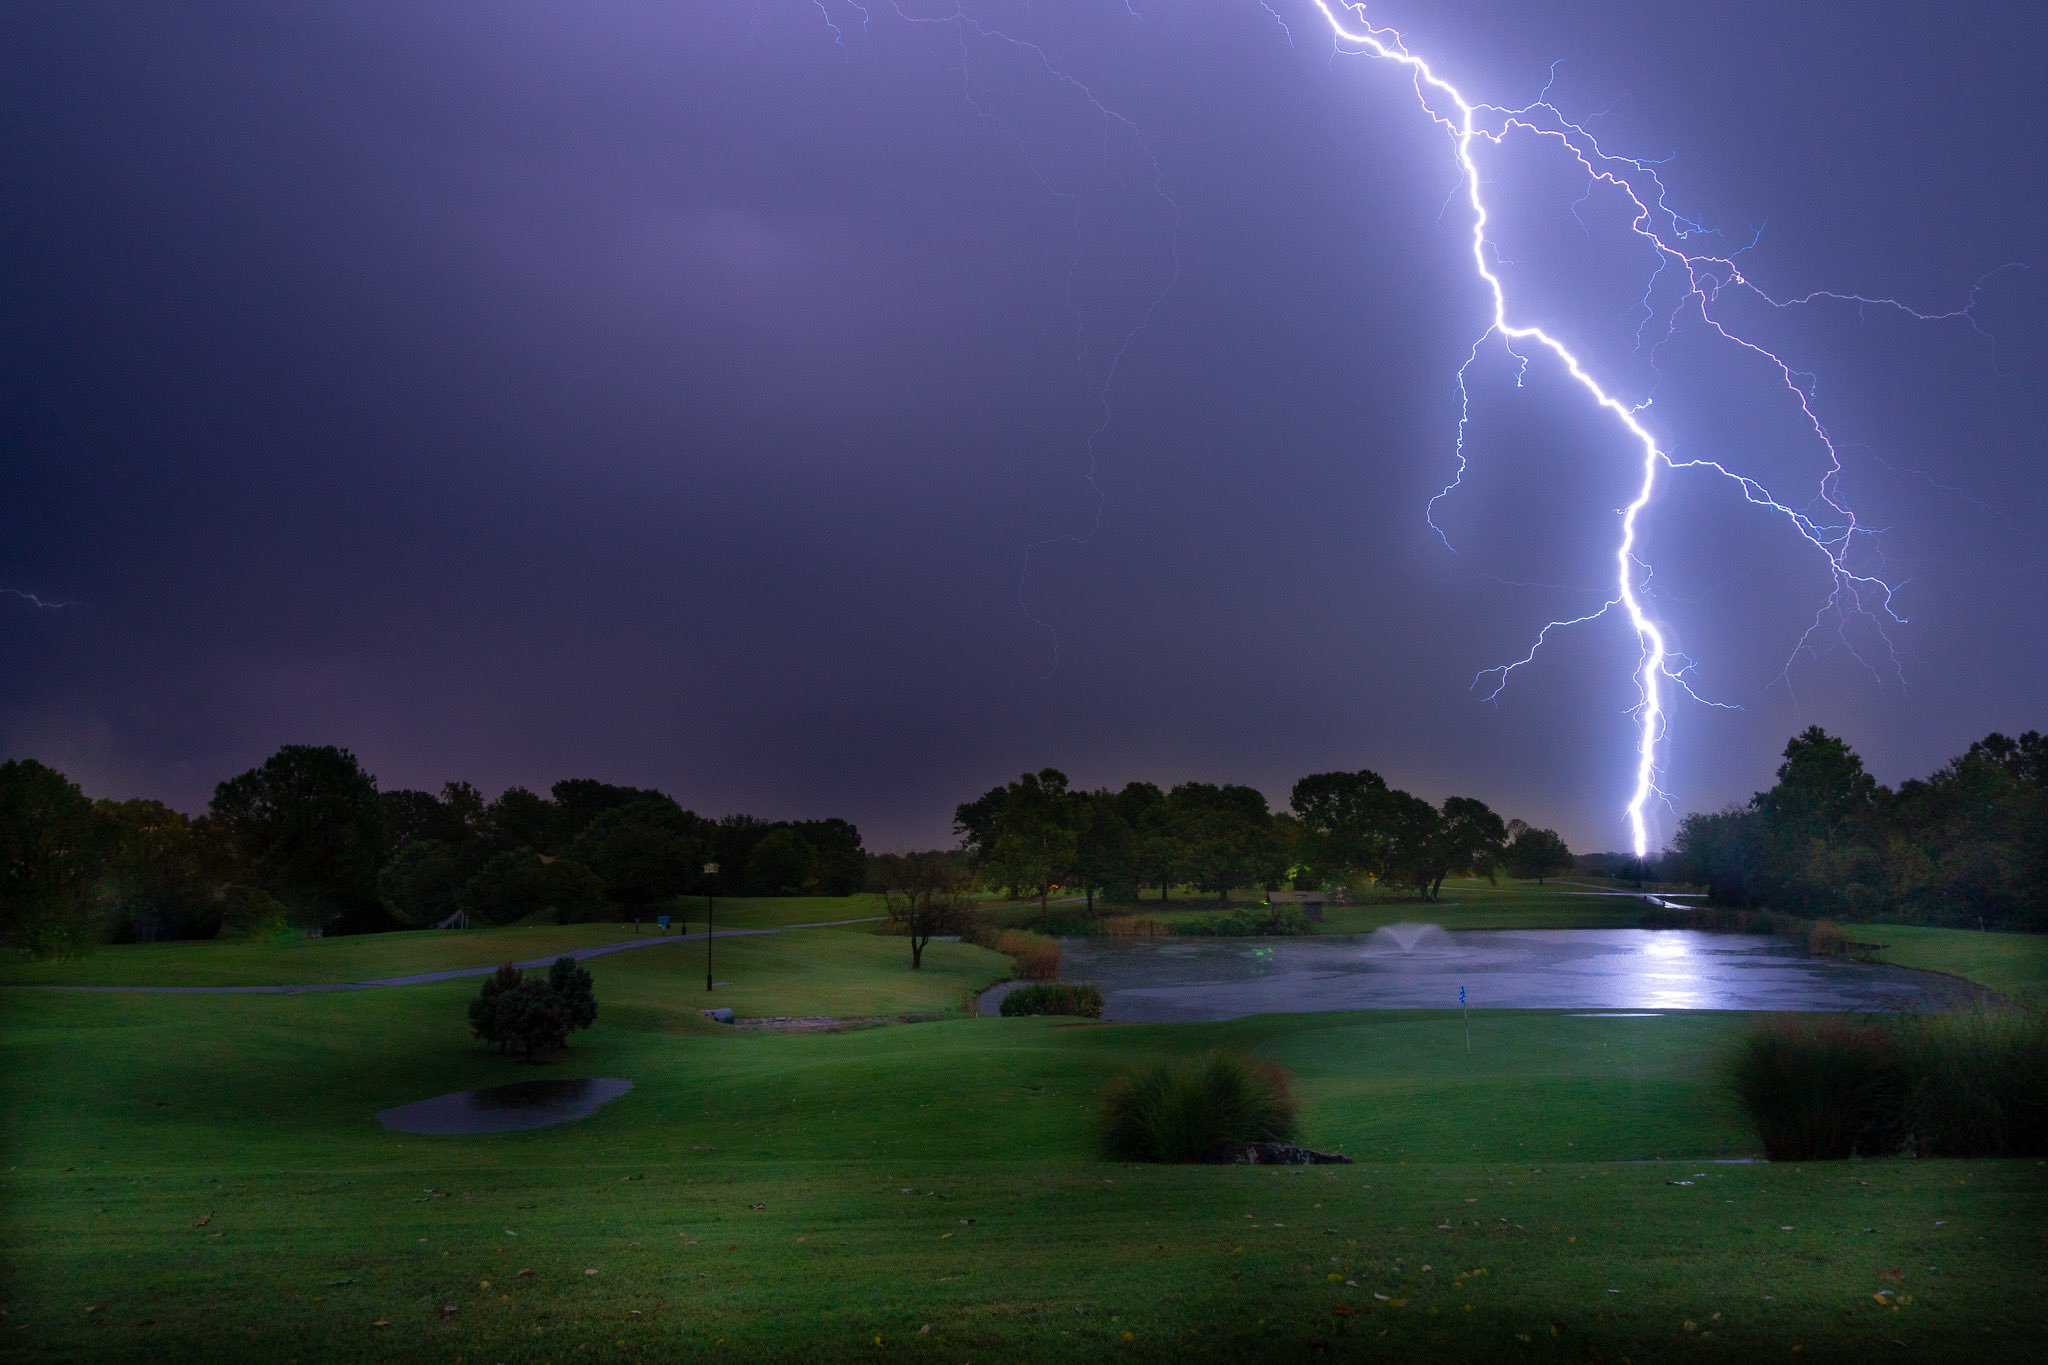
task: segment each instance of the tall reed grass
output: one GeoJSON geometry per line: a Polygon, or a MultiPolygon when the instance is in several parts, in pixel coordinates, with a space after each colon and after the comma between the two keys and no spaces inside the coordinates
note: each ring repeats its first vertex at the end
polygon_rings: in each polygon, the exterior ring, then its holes
{"type": "Polygon", "coordinates": [[[1022,930],[1005,930],[998,935],[993,946],[997,951],[1013,958],[1015,976],[1034,981],[1050,981],[1058,978],[1061,962],[1061,949],[1058,940],[1044,935],[1022,930]]]}
{"type": "Polygon", "coordinates": [[[1760,1022],[1738,1045],[1730,1063],[1730,1082],[1771,1160],[1808,1160],[1883,1155],[1909,1150],[1923,1156],[2048,1156],[2048,1016],[2010,1010],[1985,1010],[1894,1018],[1783,1015],[1760,1022]]]}

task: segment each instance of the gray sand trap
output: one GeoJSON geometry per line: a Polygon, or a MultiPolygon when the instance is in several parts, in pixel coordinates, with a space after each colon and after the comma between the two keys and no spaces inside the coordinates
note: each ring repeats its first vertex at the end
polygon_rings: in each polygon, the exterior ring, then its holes
{"type": "Polygon", "coordinates": [[[1731,1010],[1810,1011],[1947,1009],[1982,999],[1984,992],[1952,978],[1888,966],[1809,957],[1802,949],[1776,936],[1637,929],[1447,932],[1435,926],[1402,925],[1364,936],[1336,935],[1294,939],[1175,939],[1066,941],[1062,979],[1095,982],[1105,994],[1105,1019],[1132,1022],[1220,1020],[1262,1013],[1458,1007],[1461,986],[1471,1007],[1610,1011],[1731,1010]]]}
{"type": "Polygon", "coordinates": [[[634,1088],[631,1081],[613,1078],[533,1079],[478,1090],[460,1091],[380,1111],[376,1117],[384,1127],[400,1132],[434,1135],[499,1133],[549,1127],[583,1118],[634,1088]]]}

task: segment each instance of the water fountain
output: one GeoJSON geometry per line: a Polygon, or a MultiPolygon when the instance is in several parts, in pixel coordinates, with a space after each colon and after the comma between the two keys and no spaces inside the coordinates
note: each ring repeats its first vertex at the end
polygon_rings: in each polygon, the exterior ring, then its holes
{"type": "Polygon", "coordinates": [[[1438,957],[1459,955],[1460,951],[1447,931],[1435,924],[1410,922],[1403,922],[1377,928],[1367,938],[1363,951],[1369,955],[1388,956],[1394,955],[1438,957]]]}

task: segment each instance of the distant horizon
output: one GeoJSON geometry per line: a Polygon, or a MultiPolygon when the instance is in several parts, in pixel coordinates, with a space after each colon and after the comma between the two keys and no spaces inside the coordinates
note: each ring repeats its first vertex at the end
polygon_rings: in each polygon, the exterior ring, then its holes
{"type": "MultiPolygon", "coordinates": [[[[1494,671],[1529,652],[1544,623],[1588,615],[1615,595],[1618,516],[1643,476],[1614,414],[1592,410],[1539,347],[1526,371],[1494,335],[1445,131],[1385,61],[1335,57],[1311,7],[1114,5],[983,15],[1005,38],[881,11],[837,34],[810,4],[589,8],[511,1],[482,17],[383,1],[289,10],[18,5],[0,15],[10,219],[0,342],[0,755],[38,756],[105,796],[202,803],[221,777],[299,736],[346,745],[395,786],[434,786],[448,773],[497,789],[572,771],[672,789],[697,808],[841,813],[885,847],[933,846],[957,793],[1051,764],[1085,787],[1128,776],[1244,783],[1279,797],[1294,775],[1366,766],[1431,799],[1471,793],[1575,846],[1627,848],[1637,740],[1634,633],[1619,615],[1553,633],[1495,701],[1494,671]]],[[[1788,737],[1818,723],[1848,740],[1887,784],[1929,772],[1989,732],[2041,728],[2048,716],[2048,145],[2015,112],[2039,17],[2025,6],[1974,14],[1950,43],[1924,40],[1943,11],[1708,0],[1688,10],[1472,1],[1371,6],[1465,90],[1592,120],[1603,147],[1650,159],[1687,236],[1778,299],[1823,292],[1782,313],[1754,301],[1732,319],[1783,349],[1841,461],[1839,474],[1800,413],[1808,402],[1750,353],[1663,333],[1675,300],[1608,198],[1581,199],[1569,165],[1487,164],[1517,304],[1552,321],[1673,448],[1643,518],[1643,592],[1704,703],[1672,683],[1651,843],[1766,783],[1788,737]],[[1887,643],[1873,621],[1829,614],[1830,572],[1790,511],[1845,538],[1858,570],[1897,585],[1887,643]],[[1727,459],[1791,500],[1765,512],[1695,460],[1727,459]]]]}

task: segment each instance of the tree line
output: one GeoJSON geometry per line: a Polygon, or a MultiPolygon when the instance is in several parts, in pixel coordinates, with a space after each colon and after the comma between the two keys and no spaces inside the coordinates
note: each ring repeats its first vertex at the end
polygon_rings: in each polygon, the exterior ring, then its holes
{"type": "Polygon", "coordinates": [[[1148,888],[1164,900],[1173,886],[1191,886],[1226,903],[1233,888],[1275,888],[1290,879],[1297,888],[1331,890],[1377,884],[1434,900],[1447,877],[1458,875],[1545,877],[1570,866],[1571,853],[1556,832],[1504,819],[1477,798],[1450,797],[1439,806],[1396,788],[1372,771],[1315,773],[1293,784],[1288,810],[1272,811],[1264,794],[1249,786],[1192,782],[1165,789],[1148,782],[1130,782],[1120,789],[1077,790],[1058,769],[1046,768],[996,788],[956,808],[955,831],[985,885],[1045,901],[1055,889],[1113,901],[1134,901],[1148,888]]]}
{"type": "Polygon", "coordinates": [[[1849,744],[1815,726],[1789,741],[1772,787],[1739,806],[1686,817],[1661,868],[1664,876],[1705,886],[1716,903],[1767,908],[1813,918],[1886,919],[1990,928],[2048,930],[2048,739],[2031,730],[2016,739],[1994,732],[1926,778],[1906,781],[1893,790],[1875,781],[1849,744]]]}
{"type": "Polygon", "coordinates": [[[259,766],[219,784],[205,813],[195,818],[154,800],[94,801],[58,771],[31,759],[0,763],[0,938],[38,956],[78,952],[106,939],[206,938],[294,927],[313,932],[357,932],[436,925],[464,916],[502,924],[544,912],[566,922],[613,913],[646,914],[686,894],[848,894],[862,887],[867,860],[857,827],[841,819],[772,822],[741,814],[705,819],[661,791],[577,778],[556,782],[545,796],[515,785],[490,800],[468,782],[449,782],[440,791],[382,790],[347,749],[290,744],[259,766]]]}

